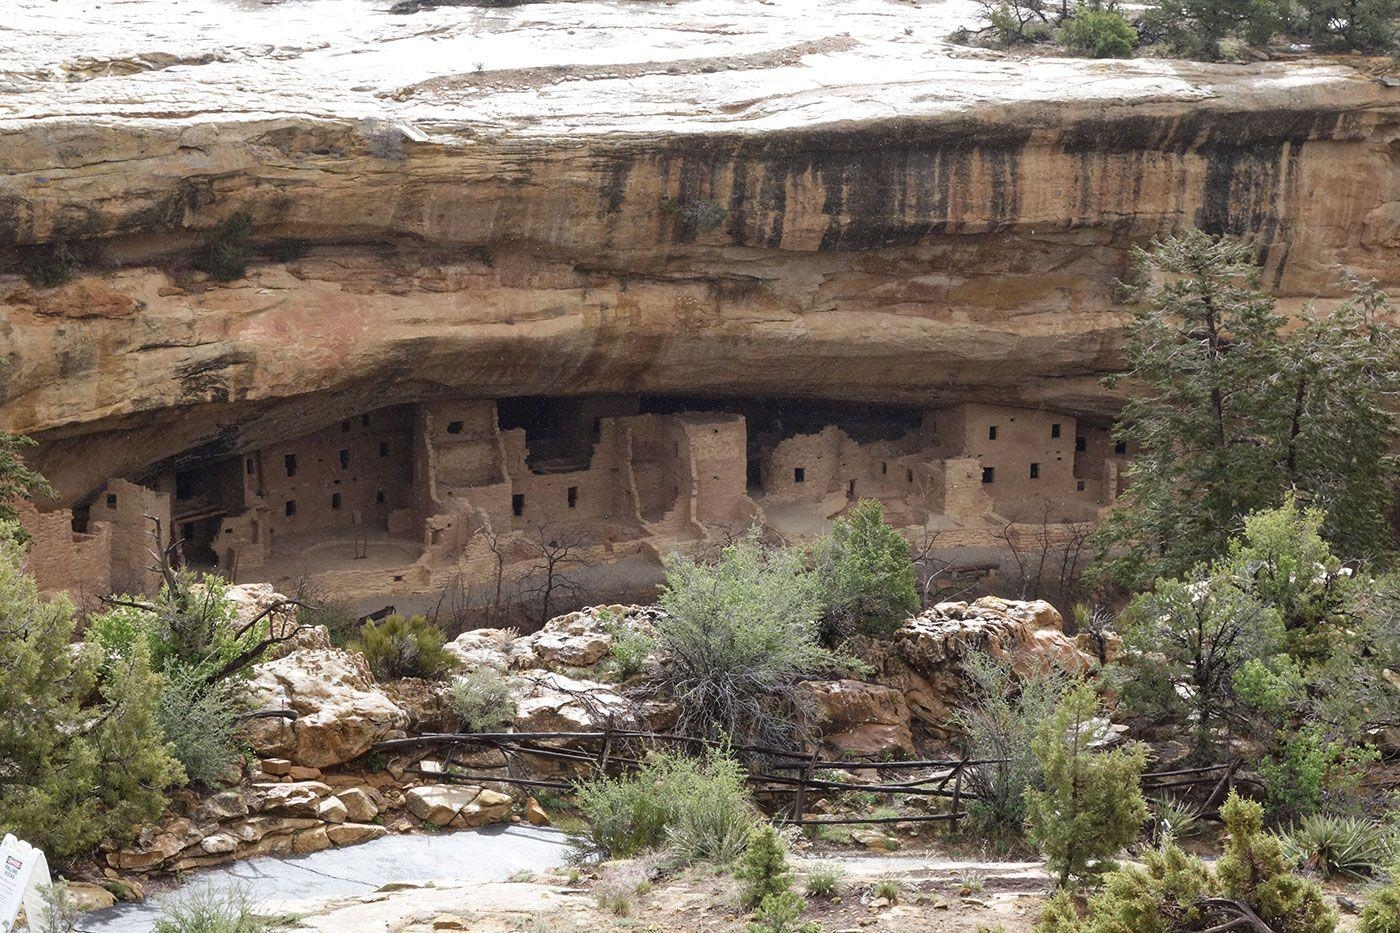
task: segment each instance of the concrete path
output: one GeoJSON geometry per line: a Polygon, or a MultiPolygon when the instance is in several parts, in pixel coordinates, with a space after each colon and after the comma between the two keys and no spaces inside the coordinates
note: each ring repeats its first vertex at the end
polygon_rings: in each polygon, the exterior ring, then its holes
{"type": "Polygon", "coordinates": [[[242,886],[259,906],[281,900],[293,901],[365,894],[391,882],[476,881],[502,881],[523,870],[539,872],[564,863],[567,850],[566,836],[556,830],[519,826],[494,826],[479,830],[433,835],[388,836],[368,843],[294,858],[260,857],[193,874],[183,889],[157,895],[140,904],[126,904],[84,916],[78,929],[90,933],[147,933],[152,929],[162,903],[181,896],[181,891],[209,886],[218,891],[242,886]]]}

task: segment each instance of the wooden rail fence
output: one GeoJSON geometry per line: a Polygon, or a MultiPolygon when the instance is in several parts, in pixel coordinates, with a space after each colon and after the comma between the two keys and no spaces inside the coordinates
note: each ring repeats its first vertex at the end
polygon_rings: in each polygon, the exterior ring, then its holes
{"type": "MultiPolygon", "coordinates": [[[[520,759],[546,759],[588,770],[593,776],[640,768],[645,749],[656,746],[725,747],[763,762],[766,770],[750,770],[746,780],[765,796],[792,795],[784,815],[775,819],[781,824],[803,826],[936,822],[947,822],[955,833],[959,822],[967,816],[966,803],[982,798],[966,786],[970,769],[1007,763],[1007,759],[842,760],[821,758],[819,754],[748,745],[733,746],[691,736],[623,729],[582,732],[520,732],[432,733],[383,741],[374,746],[374,751],[391,752],[420,747],[440,747],[448,750],[438,768],[413,767],[404,771],[450,783],[495,783],[567,791],[573,789],[576,781],[535,776],[525,777],[512,773],[520,759]],[[810,817],[808,811],[808,791],[870,793],[949,799],[948,812],[916,815],[810,817]],[[507,774],[479,773],[493,768],[452,769],[459,748],[500,750],[507,774]],[[831,771],[879,771],[874,782],[842,781],[819,775],[831,771]],[[900,773],[922,772],[907,780],[898,780],[900,773]],[[597,747],[591,754],[580,747],[597,747]]],[[[1144,773],[1142,780],[1144,795],[1154,799],[1172,796],[1183,788],[1208,784],[1214,785],[1202,809],[1209,811],[1219,806],[1235,783],[1241,762],[1237,760],[1228,764],[1144,773]]]]}

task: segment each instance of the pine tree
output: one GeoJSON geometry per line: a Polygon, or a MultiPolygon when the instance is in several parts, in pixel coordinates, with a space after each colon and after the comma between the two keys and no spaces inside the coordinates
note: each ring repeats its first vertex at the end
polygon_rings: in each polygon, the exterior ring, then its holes
{"type": "Polygon", "coordinates": [[[1397,425],[1386,404],[1400,387],[1400,361],[1393,329],[1380,321],[1384,298],[1372,284],[1357,285],[1355,298],[1338,311],[1285,335],[1284,320],[1258,286],[1259,270],[1244,244],[1194,231],[1137,253],[1137,309],[1125,352],[1132,391],[1116,427],[1118,437],[1140,448],[1127,474],[1129,487],[1096,538],[1102,549],[1092,576],[1142,590],[1158,577],[1178,576],[1219,555],[1248,513],[1277,505],[1293,489],[1302,503],[1337,512],[1328,522],[1328,537],[1343,559],[1377,556],[1388,544],[1389,484],[1396,471],[1387,453],[1397,425]]]}
{"type": "Polygon", "coordinates": [[[1041,727],[1032,745],[1043,772],[1043,788],[1029,791],[1027,825],[1030,837],[1045,853],[1048,869],[1062,887],[1072,879],[1087,881],[1113,866],[1109,860],[1135,838],[1148,812],[1138,784],[1147,758],[1145,749],[1140,746],[1097,752],[1090,747],[1097,732],[1098,699],[1091,687],[1081,684],[1070,692],[1052,716],[1041,727]]]}

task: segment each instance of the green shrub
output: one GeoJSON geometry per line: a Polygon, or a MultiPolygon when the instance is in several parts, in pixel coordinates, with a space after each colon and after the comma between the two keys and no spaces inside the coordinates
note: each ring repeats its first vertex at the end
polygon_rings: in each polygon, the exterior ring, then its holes
{"type": "Polygon", "coordinates": [[[1290,860],[1318,873],[1324,878],[1341,877],[1363,879],[1380,873],[1393,855],[1391,843],[1381,826],[1369,819],[1315,814],[1304,818],[1281,836],[1285,854],[1290,860]]]}
{"type": "Polygon", "coordinates": [[[770,897],[787,893],[791,886],[791,877],[786,858],[786,847],[772,825],[765,822],[753,828],[736,875],[743,883],[741,898],[743,904],[751,909],[757,907],[770,897]]]}
{"type": "Polygon", "coordinates": [[[1059,41],[1072,53],[1094,58],[1124,58],[1130,56],[1139,41],[1137,31],[1123,14],[1115,9],[1086,4],[1082,4],[1074,15],[1061,26],[1058,35],[1059,41]]]}
{"type": "Polygon", "coordinates": [[[243,277],[254,253],[251,243],[252,231],[252,218],[247,212],[239,212],[217,225],[205,239],[195,256],[193,264],[195,268],[207,273],[215,280],[225,282],[234,281],[243,277]]]}
{"type": "Polygon", "coordinates": [[[181,897],[164,903],[154,926],[154,933],[264,933],[272,928],[270,923],[253,912],[246,892],[239,888],[217,890],[211,884],[185,892],[181,897]]]}
{"type": "Polygon", "coordinates": [[[1027,791],[1027,825],[1030,837],[1046,854],[1047,868],[1063,887],[1071,879],[1090,879],[1113,865],[1107,861],[1136,837],[1148,811],[1139,787],[1147,750],[1138,746],[1096,753],[1088,745],[1094,739],[1099,702],[1091,687],[1083,684],[1071,690],[1038,731],[1032,746],[1042,773],[1043,788],[1027,791]]]}
{"type": "Polygon", "coordinates": [[[1400,933],[1400,864],[1392,870],[1392,880],[1387,886],[1376,888],[1367,901],[1362,911],[1358,928],[1359,933],[1400,933]]]}
{"type": "Polygon", "coordinates": [[[902,892],[900,884],[895,878],[884,878],[873,884],[872,895],[877,898],[882,898],[892,904],[898,903],[902,892]]]}
{"type": "Polygon", "coordinates": [[[1222,856],[1215,867],[1222,895],[1244,902],[1277,933],[1330,933],[1336,928],[1336,914],[1327,907],[1319,886],[1293,873],[1280,840],[1263,832],[1263,809],[1261,805],[1244,799],[1233,792],[1220,812],[1229,836],[1222,856]]]}
{"type": "Polygon", "coordinates": [[[829,898],[839,894],[843,878],[843,873],[839,865],[822,865],[811,868],[807,873],[804,879],[804,889],[807,897],[816,897],[829,898]]]}
{"type": "Polygon", "coordinates": [[[878,634],[891,632],[920,607],[908,542],[884,520],[883,507],[879,501],[867,499],[859,502],[848,516],[837,520],[830,535],[816,549],[816,564],[826,603],[823,614],[823,639],[827,645],[835,645],[845,636],[855,631],[878,634]]]}
{"type": "Polygon", "coordinates": [[[176,669],[167,672],[167,683],[162,692],[156,716],[174,757],[180,762],[189,781],[211,787],[227,776],[244,756],[236,738],[239,715],[246,707],[245,692],[240,683],[227,680],[211,684],[206,683],[196,670],[176,669]]]}
{"type": "Polygon", "coordinates": [[[495,732],[514,721],[520,689],[513,679],[489,666],[483,666],[456,677],[448,690],[448,702],[452,710],[461,720],[461,729],[465,732],[495,732]]]}
{"type": "Polygon", "coordinates": [[[361,628],[359,636],[349,647],[363,654],[376,678],[382,681],[413,677],[437,680],[455,664],[454,657],[444,648],[444,633],[424,617],[393,615],[379,622],[368,622],[361,628]]]}
{"type": "Polygon", "coordinates": [[[738,744],[793,748],[809,736],[817,711],[810,695],[799,682],[811,673],[837,663],[837,657],[819,645],[816,621],[822,604],[817,577],[807,569],[803,553],[795,549],[768,549],[754,532],[724,550],[719,560],[711,565],[678,556],[668,561],[660,602],[666,613],[656,623],[658,643],[669,660],[657,673],[657,686],[679,704],[678,731],[715,739],[726,737],[738,744]]]}
{"type": "Polygon", "coordinates": [[[1265,784],[1270,813],[1279,820],[1311,814],[1330,801],[1346,802],[1354,800],[1368,764],[1376,759],[1377,753],[1371,747],[1350,745],[1341,740],[1329,738],[1318,725],[1308,725],[1295,732],[1283,732],[1282,747],[1264,758],[1259,765],[1259,772],[1265,784]]]}
{"type": "Polygon", "coordinates": [[[766,895],[759,904],[749,928],[750,933],[820,933],[820,925],[812,921],[801,922],[799,918],[805,906],[804,900],[794,892],[786,891],[766,895]]]}
{"type": "Polygon", "coordinates": [[[298,598],[305,604],[297,609],[297,624],[308,626],[324,626],[327,630],[331,645],[343,648],[350,644],[359,633],[363,625],[358,616],[348,609],[304,594],[298,598]]]}
{"type": "Polygon", "coordinates": [[[32,287],[39,288],[52,288],[67,282],[77,270],[84,266],[98,266],[104,263],[101,249],[94,243],[71,243],[60,241],[49,244],[38,244],[20,249],[17,270],[32,287]]]}
{"type": "Polygon", "coordinates": [[[996,661],[982,651],[966,655],[962,667],[969,686],[969,704],[954,710],[950,723],[962,733],[963,751],[972,760],[992,762],[967,769],[965,781],[978,800],[970,808],[975,827],[1000,838],[1014,838],[1022,832],[1026,814],[1026,792],[1041,774],[1032,743],[1038,729],[1059,705],[1069,684],[1062,675],[1033,670],[1023,681],[1008,661],[996,661]]]}
{"type": "Polygon", "coordinates": [[[161,681],[152,671],[144,642],[102,672],[96,649],[72,647],[76,620],[67,599],[41,600],[34,580],[22,571],[23,552],[0,528],[0,760],[0,826],[46,850],[52,858],[74,855],[106,837],[126,838],[135,826],[155,818],[165,808],[164,790],[181,779],[180,766],[171,758],[155,718],[161,681]]]}
{"type": "Polygon", "coordinates": [[[644,670],[648,659],[656,648],[656,642],[654,638],[621,622],[611,621],[606,623],[605,628],[610,637],[609,650],[615,675],[622,680],[627,680],[644,670]]]}
{"type": "Polygon", "coordinates": [[[1084,918],[1080,917],[1068,892],[1061,891],[1047,903],[1035,928],[1038,933],[1170,933],[1201,928],[1206,912],[1200,902],[1216,892],[1215,880],[1207,866],[1198,858],[1188,855],[1171,841],[1161,849],[1145,852],[1142,866],[1128,865],[1109,873],[1101,891],[1089,900],[1084,918]]]}
{"type": "Polygon", "coordinates": [[[732,860],[742,849],[754,817],[741,768],[731,759],[715,749],[698,759],[671,753],[657,755],[634,773],[582,782],[577,787],[578,808],[588,824],[590,843],[610,858],[630,857],[644,850],[669,845],[682,861],[704,859],[722,862],[732,860]]]}

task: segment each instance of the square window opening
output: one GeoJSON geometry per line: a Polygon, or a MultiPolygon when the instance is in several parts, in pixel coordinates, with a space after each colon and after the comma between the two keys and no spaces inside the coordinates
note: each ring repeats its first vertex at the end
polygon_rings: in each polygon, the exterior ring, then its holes
{"type": "Polygon", "coordinates": [[[988,440],[996,440],[998,436],[998,425],[991,425],[988,429],[988,440]]]}
{"type": "Polygon", "coordinates": [[[1051,433],[1050,435],[1052,439],[1061,437],[1062,429],[1062,425],[1059,423],[1053,423],[1051,426],[1051,433]]]}
{"type": "Polygon", "coordinates": [[[512,494],[512,512],[515,517],[519,517],[523,516],[525,501],[525,496],[522,494],[512,494]]]}
{"type": "Polygon", "coordinates": [[[805,483],[805,468],[798,467],[794,469],[794,483],[805,483]]]}
{"type": "Polygon", "coordinates": [[[464,422],[459,420],[449,422],[447,426],[447,434],[462,434],[464,427],[464,422]]]}
{"type": "Polygon", "coordinates": [[[1034,462],[1030,464],[1030,469],[1029,473],[1030,479],[1038,479],[1040,476],[1040,463],[1034,462]]]}
{"type": "Polygon", "coordinates": [[[1077,435],[1075,443],[1075,451],[1081,453],[1087,451],[1087,439],[1082,435],[1077,435]]]}
{"type": "Polygon", "coordinates": [[[286,454],[284,457],[284,464],[287,477],[295,477],[297,470],[297,456],[294,454],[286,454]]]}
{"type": "Polygon", "coordinates": [[[297,504],[295,500],[287,500],[284,505],[284,515],[288,517],[295,516],[297,511],[297,504]]]}
{"type": "Polygon", "coordinates": [[[1126,455],[1127,451],[1127,443],[1124,441],[1120,441],[1115,444],[1114,451],[1115,455],[1120,455],[1118,456],[1126,455]]]}
{"type": "Polygon", "coordinates": [[[1086,482],[1083,480],[1078,480],[1076,484],[1077,491],[1081,492],[1085,491],[1086,487],[1086,482]]]}
{"type": "Polygon", "coordinates": [[[576,507],[578,499],[578,487],[572,486],[567,488],[566,496],[568,508],[572,509],[576,507]]]}
{"type": "Polygon", "coordinates": [[[340,510],[342,503],[342,497],[340,493],[333,493],[331,496],[331,508],[334,510],[340,510]]]}
{"type": "Polygon", "coordinates": [[[116,494],[107,494],[105,498],[106,507],[110,509],[116,509],[118,500],[116,494]]]}
{"type": "Polygon", "coordinates": [[[348,470],[350,463],[350,454],[349,450],[341,450],[338,452],[340,468],[343,470],[348,470]]]}
{"type": "Polygon", "coordinates": [[[982,467],[981,483],[986,484],[990,484],[994,483],[995,477],[995,467],[982,467]]]}

